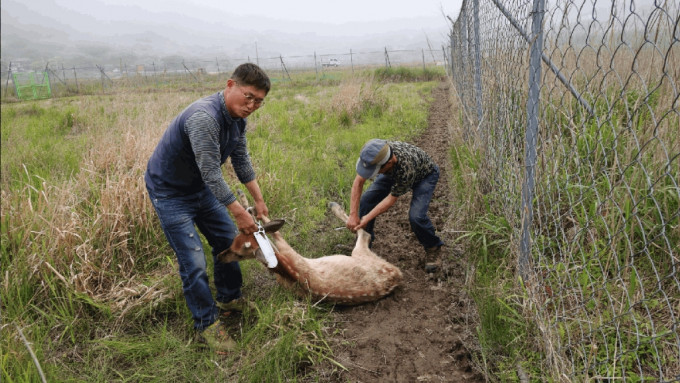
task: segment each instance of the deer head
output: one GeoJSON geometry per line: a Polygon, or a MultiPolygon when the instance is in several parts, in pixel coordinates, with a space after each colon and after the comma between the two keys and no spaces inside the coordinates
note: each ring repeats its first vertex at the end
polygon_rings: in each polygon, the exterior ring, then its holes
{"type": "MultiPolygon", "coordinates": [[[[233,241],[231,246],[217,255],[218,261],[225,263],[250,259],[256,259],[261,262],[266,266],[267,263],[263,253],[259,246],[254,234],[247,235],[240,233],[233,241]]],[[[276,232],[285,224],[285,220],[279,219],[264,223],[263,228],[266,233],[276,232]]]]}

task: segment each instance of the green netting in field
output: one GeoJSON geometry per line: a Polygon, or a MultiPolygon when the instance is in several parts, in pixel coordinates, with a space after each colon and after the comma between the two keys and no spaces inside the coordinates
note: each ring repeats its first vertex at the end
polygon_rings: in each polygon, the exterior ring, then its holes
{"type": "Polygon", "coordinates": [[[47,72],[27,72],[25,73],[21,72],[19,73],[13,73],[13,79],[17,95],[18,98],[24,100],[31,100],[42,99],[51,97],[51,89],[49,80],[49,76],[47,72]]]}

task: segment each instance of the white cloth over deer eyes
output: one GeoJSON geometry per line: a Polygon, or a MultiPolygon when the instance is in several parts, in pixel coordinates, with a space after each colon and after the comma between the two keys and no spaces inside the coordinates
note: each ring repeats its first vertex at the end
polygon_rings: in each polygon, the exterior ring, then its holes
{"type": "Polygon", "coordinates": [[[271,243],[266,235],[263,227],[260,222],[257,221],[258,231],[253,234],[263,254],[268,268],[273,269],[278,265],[278,261],[271,243]]]}

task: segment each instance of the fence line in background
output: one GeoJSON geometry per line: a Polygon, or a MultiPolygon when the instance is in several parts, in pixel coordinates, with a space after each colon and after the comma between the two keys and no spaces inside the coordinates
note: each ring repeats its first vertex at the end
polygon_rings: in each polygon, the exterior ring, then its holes
{"type": "Polygon", "coordinates": [[[463,107],[466,140],[483,153],[485,180],[490,184],[493,213],[505,217],[514,231],[518,270],[530,302],[532,319],[543,336],[542,345],[551,377],[559,381],[676,381],[680,380],[680,185],[680,70],[680,4],[673,2],[586,0],[535,0],[519,3],[507,0],[465,0],[460,15],[451,28],[451,76],[463,107]]]}
{"type": "Polygon", "coordinates": [[[0,73],[0,78],[6,78],[1,94],[5,98],[11,95],[17,96],[16,87],[14,83],[13,74],[24,72],[48,72],[52,93],[58,96],[106,92],[118,83],[130,82],[127,86],[150,86],[161,87],[165,85],[186,82],[200,83],[209,75],[230,75],[235,67],[244,62],[254,62],[266,70],[274,81],[291,80],[291,73],[314,71],[318,78],[330,76],[337,70],[349,68],[353,71],[357,68],[388,66],[432,67],[437,66],[448,67],[446,47],[439,50],[424,49],[416,50],[387,50],[358,52],[351,49],[347,53],[321,54],[306,55],[223,59],[195,60],[184,60],[129,64],[122,60],[116,65],[67,65],[49,62],[43,67],[28,70],[19,67],[17,63],[9,62],[8,67],[0,73]]]}

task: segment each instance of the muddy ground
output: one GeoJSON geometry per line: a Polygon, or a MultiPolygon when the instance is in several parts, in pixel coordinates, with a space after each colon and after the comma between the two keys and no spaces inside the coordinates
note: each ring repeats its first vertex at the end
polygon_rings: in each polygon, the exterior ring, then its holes
{"type": "Polygon", "coordinates": [[[404,275],[403,283],[389,296],[376,302],[352,307],[335,307],[332,314],[333,324],[328,333],[335,360],[349,370],[343,371],[330,364],[311,367],[315,371],[307,376],[330,382],[484,382],[483,375],[476,371],[470,352],[476,348],[475,327],[476,317],[472,301],[464,289],[467,267],[466,258],[454,243],[456,227],[452,227],[457,220],[451,218],[453,202],[447,183],[449,168],[448,154],[451,107],[449,100],[450,84],[446,80],[434,89],[427,132],[411,142],[427,151],[439,165],[441,176],[428,212],[439,235],[448,244],[443,249],[444,266],[442,271],[430,276],[423,270],[424,252],[410,229],[407,213],[410,201],[410,193],[400,198],[390,210],[377,218],[375,228],[376,237],[372,249],[379,255],[401,268],[404,275]]]}

